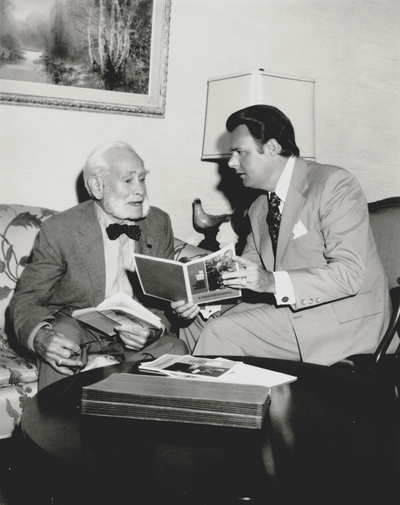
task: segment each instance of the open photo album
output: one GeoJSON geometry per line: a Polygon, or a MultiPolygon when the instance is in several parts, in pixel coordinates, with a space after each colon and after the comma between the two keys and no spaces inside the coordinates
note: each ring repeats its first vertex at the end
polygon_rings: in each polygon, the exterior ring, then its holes
{"type": "Polygon", "coordinates": [[[241,297],[241,290],[225,286],[222,282],[221,276],[224,272],[238,270],[238,264],[231,259],[235,253],[234,245],[230,244],[222,249],[201,258],[193,260],[187,263],[137,254],[134,254],[137,274],[144,294],[170,301],[184,300],[192,303],[203,304],[231,298],[241,297]]]}

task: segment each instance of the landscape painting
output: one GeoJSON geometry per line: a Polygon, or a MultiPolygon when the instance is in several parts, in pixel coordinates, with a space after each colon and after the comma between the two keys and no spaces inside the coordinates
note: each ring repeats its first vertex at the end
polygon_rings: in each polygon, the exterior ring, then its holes
{"type": "Polygon", "coordinates": [[[165,111],[166,85],[171,0],[34,0],[0,0],[0,100],[4,103],[77,109],[88,111],[138,114],[163,116],[165,111]]]}

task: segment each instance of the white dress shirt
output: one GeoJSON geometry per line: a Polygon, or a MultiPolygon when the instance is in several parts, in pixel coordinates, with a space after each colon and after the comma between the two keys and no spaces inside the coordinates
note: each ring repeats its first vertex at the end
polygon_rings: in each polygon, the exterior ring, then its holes
{"type": "MultiPolygon", "coordinates": [[[[273,273],[275,280],[276,291],[275,296],[276,300],[279,305],[290,305],[295,304],[295,296],[293,286],[288,272],[284,271],[275,271],[273,273]],[[281,300],[285,299],[284,302],[281,300]]],[[[276,195],[280,198],[281,202],[279,206],[280,213],[283,214],[283,211],[288,192],[293,170],[295,162],[295,157],[291,156],[288,160],[284,169],[278,181],[275,191],[276,195]]]]}
{"type": "Polygon", "coordinates": [[[135,269],[133,252],[135,252],[135,241],[129,238],[125,234],[121,234],[119,238],[115,240],[110,240],[105,229],[114,222],[97,204],[96,211],[102,231],[105,257],[106,285],[105,298],[108,298],[120,292],[124,292],[131,297],[133,296],[133,291],[127,275],[126,270],[134,271],[135,269]]]}

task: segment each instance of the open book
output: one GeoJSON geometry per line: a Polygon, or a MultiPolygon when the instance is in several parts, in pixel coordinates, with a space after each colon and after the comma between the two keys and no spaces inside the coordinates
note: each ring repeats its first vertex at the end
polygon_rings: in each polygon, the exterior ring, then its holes
{"type": "Polygon", "coordinates": [[[148,295],[170,301],[183,300],[199,304],[212,302],[241,296],[241,290],[224,286],[221,280],[221,274],[226,271],[238,270],[239,265],[231,259],[235,253],[234,246],[231,244],[218,251],[187,263],[137,254],[134,254],[136,266],[136,271],[144,293],[148,295]]]}
{"type": "Polygon", "coordinates": [[[189,355],[182,356],[166,354],[153,361],[139,364],[139,370],[145,372],[150,372],[154,374],[172,377],[204,379],[222,378],[232,371],[235,366],[239,365],[239,362],[228,360],[221,358],[202,358],[189,355]]]}
{"type": "Polygon", "coordinates": [[[188,355],[184,356],[166,354],[153,361],[140,363],[139,370],[144,372],[178,378],[191,378],[201,380],[215,381],[227,383],[246,384],[250,385],[271,387],[289,383],[295,381],[297,377],[283,373],[270,370],[236,361],[229,360],[221,357],[217,358],[209,358],[197,357],[188,355]]]}
{"type": "Polygon", "coordinates": [[[105,335],[111,336],[115,334],[114,327],[120,324],[128,323],[133,321],[147,327],[160,328],[162,327],[161,319],[136,301],[124,293],[121,292],[103,301],[103,302],[96,307],[87,308],[75,310],[71,315],[83,324],[105,335]]]}

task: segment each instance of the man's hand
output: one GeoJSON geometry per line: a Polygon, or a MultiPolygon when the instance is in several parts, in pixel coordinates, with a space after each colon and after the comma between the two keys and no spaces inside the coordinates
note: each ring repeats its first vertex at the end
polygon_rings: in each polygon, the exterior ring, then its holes
{"type": "Polygon", "coordinates": [[[63,335],[50,328],[40,328],[36,334],[33,341],[33,348],[36,354],[37,354],[58,372],[67,375],[73,375],[75,371],[82,367],[83,363],[80,358],[81,352],[81,348],[75,343],[63,335]]]}
{"type": "Polygon", "coordinates": [[[242,257],[234,255],[232,259],[239,264],[240,268],[238,271],[230,272],[226,272],[222,274],[223,284],[237,289],[240,288],[245,288],[257,292],[275,293],[275,279],[273,273],[261,267],[256,263],[242,257]]]}
{"type": "Polygon", "coordinates": [[[163,329],[150,328],[139,323],[135,323],[126,323],[115,327],[115,330],[123,342],[126,348],[136,351],[139,351],[146,347],[158,339],[163,332],[163,329]]]}
{"type": "Polygon", "coordinates": [[[174,313],[179,317],[186,320],[194,319],[199,312],[200,308],[197,304],[186,302],[182,300],[180,301],[172,302],[171,307],[174,313]]]}

